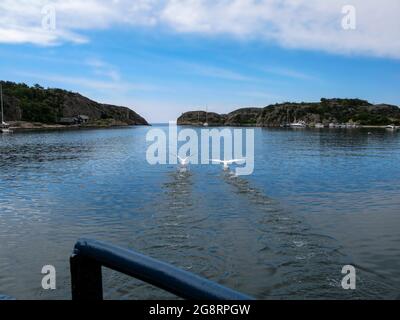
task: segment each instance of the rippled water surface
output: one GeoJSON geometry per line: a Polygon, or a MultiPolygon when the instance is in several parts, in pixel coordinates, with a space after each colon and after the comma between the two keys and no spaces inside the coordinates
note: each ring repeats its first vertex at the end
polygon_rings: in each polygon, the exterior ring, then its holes
{"type": "MultiPolygon", "coordinates": [[[[174,165],[150,166],[145,160],[147,126],[125,129],[29,133],[0,136],[0,292],[22,299],[70,299],[68,258],[78,237],[88,237],[128,247],[196,273],[235,289],[262,299],[297,299],[320,298],[338,299],[377,298],[398,298],[400,293],[400,134],[381,130],[292,130],[255,129],[255,170],[254,175],[237,177],[215,165],[191,166],[188,172],[180,172],[174,165]],[[57,268],[57,291],[41,290],[41,267],[49,263],[57,268]],[[341,269],[346,263],[357,267],[357,290],[349,292],[341,288],[341,269]]],[[[111,271],[104,271],[105,298],[122,299],[171,298],[169,294],[111,271]]]]}

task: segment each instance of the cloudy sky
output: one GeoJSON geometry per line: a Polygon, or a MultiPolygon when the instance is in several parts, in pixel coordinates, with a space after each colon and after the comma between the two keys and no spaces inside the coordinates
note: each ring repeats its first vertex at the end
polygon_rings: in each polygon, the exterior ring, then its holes
{"type": "Polygon", "coordinates": [[[184,111],[208,107],[210,111],[227,112],[243,106],[264,106],[271,103],[287,101],[317,101],[322,97],[355,97],[400,105],[400,0],[251,0],[35,0],[0,0],[0,79],[32,84],[37,83],[47,87],[59,87],[79,92],[97,101],[129,106],[153,122],[164,122],[175,119],[184,111]]]}

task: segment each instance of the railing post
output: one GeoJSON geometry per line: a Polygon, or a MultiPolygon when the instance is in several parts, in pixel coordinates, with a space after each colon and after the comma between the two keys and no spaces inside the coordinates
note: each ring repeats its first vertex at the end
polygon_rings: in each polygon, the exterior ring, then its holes
{"type": "Polygon", "coordinates": [[[177,268],[169,264],[159,261],[136,252],[102,242],[88,239],[81,239],[75,245],[73,254],[70,260],[72,287],[72,300],[103,300],[102,279],[102,275],[101,271],[102,267],[108,268],[122,273],[167,291],[185,299],[204,300],[250,300],[252,298],[186,271],[177,268]]]}
{"type": "Polygon", "coordinates": [[[101,265],[95,261],[81,256],[78,254],[73,254],[70,259],[71,280],[72,294],[72,300],[103,300],[102,274],[101,265]]]}

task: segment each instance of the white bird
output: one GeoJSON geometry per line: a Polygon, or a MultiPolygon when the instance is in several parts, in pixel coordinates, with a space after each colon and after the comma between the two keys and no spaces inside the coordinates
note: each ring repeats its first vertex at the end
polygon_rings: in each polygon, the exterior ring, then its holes
{"type": "Polygon", "coordinates": [[[182,158],[179,156],[177,156],[177,160],[178,159],[181,166],[187,166],[189,164],[190,160],[191,157],[182,158]]]}
{"type": "Polygon", "coordinates": [[[210,160],[213,162],[215,162],[223,164],[224,171],[229,169],[229,165],[240,162],[244,162],[247,160],[241,159],[226,160],[212,159],[210,160]]]}

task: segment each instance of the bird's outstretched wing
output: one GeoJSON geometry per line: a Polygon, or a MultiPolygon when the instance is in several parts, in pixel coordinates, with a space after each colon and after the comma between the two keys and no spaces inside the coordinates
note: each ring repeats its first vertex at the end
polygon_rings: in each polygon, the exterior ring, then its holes
{"type": "Polygon", "coordinates": [[[247,161],[244,159],[235,159],[227,161],[229,164],[238,163],[247,161]]]}
{"type": "Polygon", "coordinates": [[[189,157],[183,158],[177,155],[176,156],[179,161],[179,162],[184,163],[185,163],[192,157],[189,157]]]}
{"type": "Polygon", "coordinates": [[[224,161],[217,159],[209,159],[213,162],[222,163],[224,163],[224,161]]]}
{"type": "Polygon", "coordinates": [[[176,155],[177,158],[182,161],[186,161],[193,157],[195,157],[195,155],[191,155],[184,158],[182,158],[178,155],[176,155]]]}

